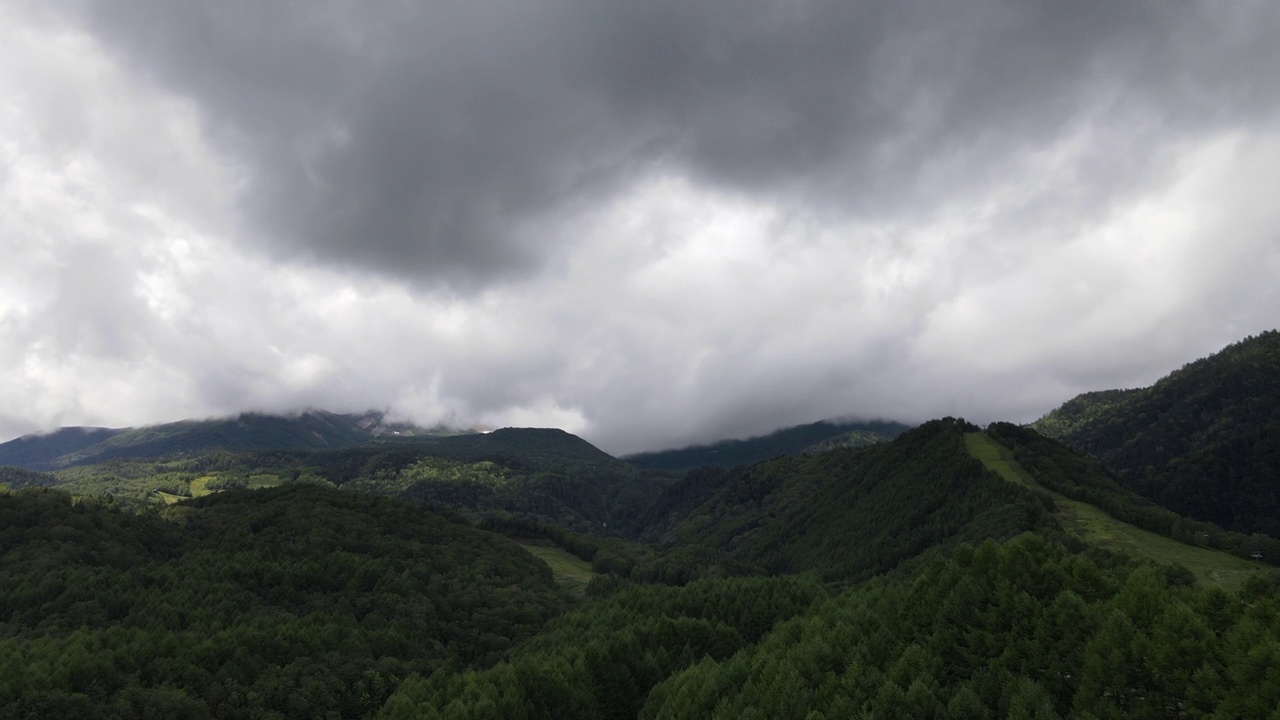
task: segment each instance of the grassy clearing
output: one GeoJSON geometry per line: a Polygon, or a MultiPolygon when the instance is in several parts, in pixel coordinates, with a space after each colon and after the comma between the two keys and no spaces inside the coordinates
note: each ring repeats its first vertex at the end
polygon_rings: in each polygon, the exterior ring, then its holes
{"type": "Polygon", "coordinates": [[[551,569],[556,582],[561,586],[580,597],[585,595],[586,586],[594,576],[590,563],[586,562],[557,546],[540,541],[527,541],[519,543],[522,547],[546,563],[551,569]]]}
{"type": "Polygon", "coordinates": [[[971,454],[989,468],[1008,481],[1033,487],[1049,493],[1055,500],[1055,513],[1065,530],[1093,545],[1147,559],[1163,564],[1180,564],[1192,571],[1200,582],[1220,585],[1234,590],[1259,569],[1248,561],[1219,551],[1188,545],[1117,520],[1094,506],[1071,499],[1040,486],[1030,474],[1013,459],[1010,452],[983,433],[968,433],[965,437],[966,445],[971,454]]]}
{"type": "Polygon", "coordinates": [[[284,478],[274,474],[255,474],[249,476],[247,486],[250,489],[258,489],[275,487],[284,483],[284,478]]]}
{"type": "Polygon", "coordinates": [[[997,443],[985,434],[980,432],[965,433],[966,447],[972,456],[981,461],[989,469],[995,472],[1007,481],[1039,489],[1043,489],[1012,457],[1008,450],[997,443]]]}
{"type": "Polygon", "coordinates": [[[163,500],[165,505],[172,505],[182,500],[190,499],[184,496],[177,495],[158,490],[154,492],[163,500]]]}
{"type": "Polygon", "coordinates": [[[191,480],[189,485],[189,489],[192,497],[199,497],[211,494],[213,491],[208,488],[208,485],[218,479],[216,476],[208,475],[191,480]]]}

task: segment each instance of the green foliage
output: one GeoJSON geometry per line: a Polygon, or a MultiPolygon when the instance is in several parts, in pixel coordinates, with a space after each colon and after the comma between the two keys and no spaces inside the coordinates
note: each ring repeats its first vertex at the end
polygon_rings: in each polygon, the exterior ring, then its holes
{"type": "Polygon", "coordinates": [[[827,594],[819,584],[792,579],[741,579],[697,582],[684,587],[630,586],[554,621],[547,631],[517,649],[509,662],[483,672],[443,669],[426,678],[407,681],[388,701],[379,718],[554,718],[563,719],[636,718],[651,687],[683,668],[726,657],[756,641],[780,620],[800,614],[827,594]]]}
{"type": "Polygon", "coordinates": [[[180,526],[153,513],[131,514],[108,501],[74,501],[63,492],[24,490],[0,497],[0,711],[0,717],[154,717],[167,710],[186,717],[362,717],[378,707],[405,677],[451,664],[482,666],[493,662],[568,606],[546,566],[505,539],[403,503],[300,485],[269,490],[219,493],[185,503],[180,526]]]}
{"type": "Polygon", "coordinates": [[[1048,718],[1066,717],[1268,717],[1280,692],[1280,674],[1272,671],[1280,628],[1280,605],[1273,598],[1221,603],[1221,590],[1171,586],[1157,570],[1103,567],[1054,543],[1027,534],[1005,545],[964,546],[947,560],[935,560],[911,576],[864,584],[774,628],[762,642],[725,659],[693,664],[653,688],[640,718],[841,717],[1048,718]]]}

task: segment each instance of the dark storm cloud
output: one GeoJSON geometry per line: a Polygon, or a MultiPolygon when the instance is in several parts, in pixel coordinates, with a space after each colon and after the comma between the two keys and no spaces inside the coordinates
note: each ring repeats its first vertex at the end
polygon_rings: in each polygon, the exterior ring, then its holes
{"type": "Polygon", "coordinates": [[[530,271],[573,241],[572,216],[648,173],[666,172],[826,213],[901,214],[980,190],[1020,157],[1075,127],[1126,125],[1121,147],[1098,147],[1089,168],[1101,196],[1115,175],[1143,171],[1145,154],[1169,127],[1272,119],[1280,74],[1256,71],[1259,63],[1275,68],[1277,14],[1267,3],[1127,2],[627,2],[274,2],[176,3],[165,0],[125,0],[88,6],[89,27],[135,67],[200,105],[209,135],[232,155],[246,176],[241,207],[253,237],[278,254],[464,287],[530,271]]]}

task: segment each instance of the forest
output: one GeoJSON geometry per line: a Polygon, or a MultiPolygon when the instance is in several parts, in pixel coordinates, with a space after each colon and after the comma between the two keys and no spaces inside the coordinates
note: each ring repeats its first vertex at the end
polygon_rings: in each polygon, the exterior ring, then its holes
{"type": "Polygon", "coordinates": [[[74,431],[2,449],[27,465],[0,468],[0,719],[15,718],[898,718],[1280,718],[1280,542],[1243,492],[1267,508],[1275,418],[1265,406],[1238,398],[1237,372],[1255,389],[1280,374],[1272,333],[1180,370],[1151,388],[1077,398],[1032,426],[941,418],[868,444],[848,439],[849,428],[813,442],[813,426],[732,448],[769,459],[683,470],[639,468],[560,430],[524,430],[361,439],[365,428],[350,418],[266,419],[139,431],[74,431]],[[775,453],[779,437],[803,439],[793,451],[775,453]],[[240,433],[266,428],[279,447],[240,433]],[[1206,499],[1198,513],[1179,510],[1189,497],[1206,499]],[[324,426],[325,447],[302,446],[324,426]]]}

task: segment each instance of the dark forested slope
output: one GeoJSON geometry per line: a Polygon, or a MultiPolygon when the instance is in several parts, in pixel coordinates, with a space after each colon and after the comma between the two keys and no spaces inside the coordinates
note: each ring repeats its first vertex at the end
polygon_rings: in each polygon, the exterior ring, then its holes
{"type": "Polygon", "coordinates": [[[490,663],[567,607],[546,566],[506,539],[404,503],[302,485],[267,490],[220,493],[173,508],[177,521],[123,512],[107,502],[74,501],[62,492],[31,489],[0,496],[0,717],[66,718],[203,717],[213,718],[362,717],[377,708],[405,677],[452,663],[459,666],[490,663]]]}
{"type": "Polygon", "coordinates": [[[889,442],[859,449],[840,449],[818,455],[787,457],[736,470],[699,469],[668,489],[645,517],[645,538],[662,548],[705,547],[721,551],[740,562],[757,564],[769,572],[783,573],[819,570],[828,578],[858,579],[884,571],[928,549],[956,542],[1008,537],[1049,523],[1046,499],[1027,489],[1000,480],[967,452],[962,435],[968,427],[963,421],[947,419],[929,422],[889,442]]]}
{"type": "Polygon", "coordinates": [[[1189,364],[1148,388],[1085,394],[1070,401],[1032,425],[1038,431],[1098,458],[1127,486],[1184,515],[1208,520],[1237,531],[1280,535],[1280,332],[1270,331],[1235,344],[1210,357],[1189,364]]]}

